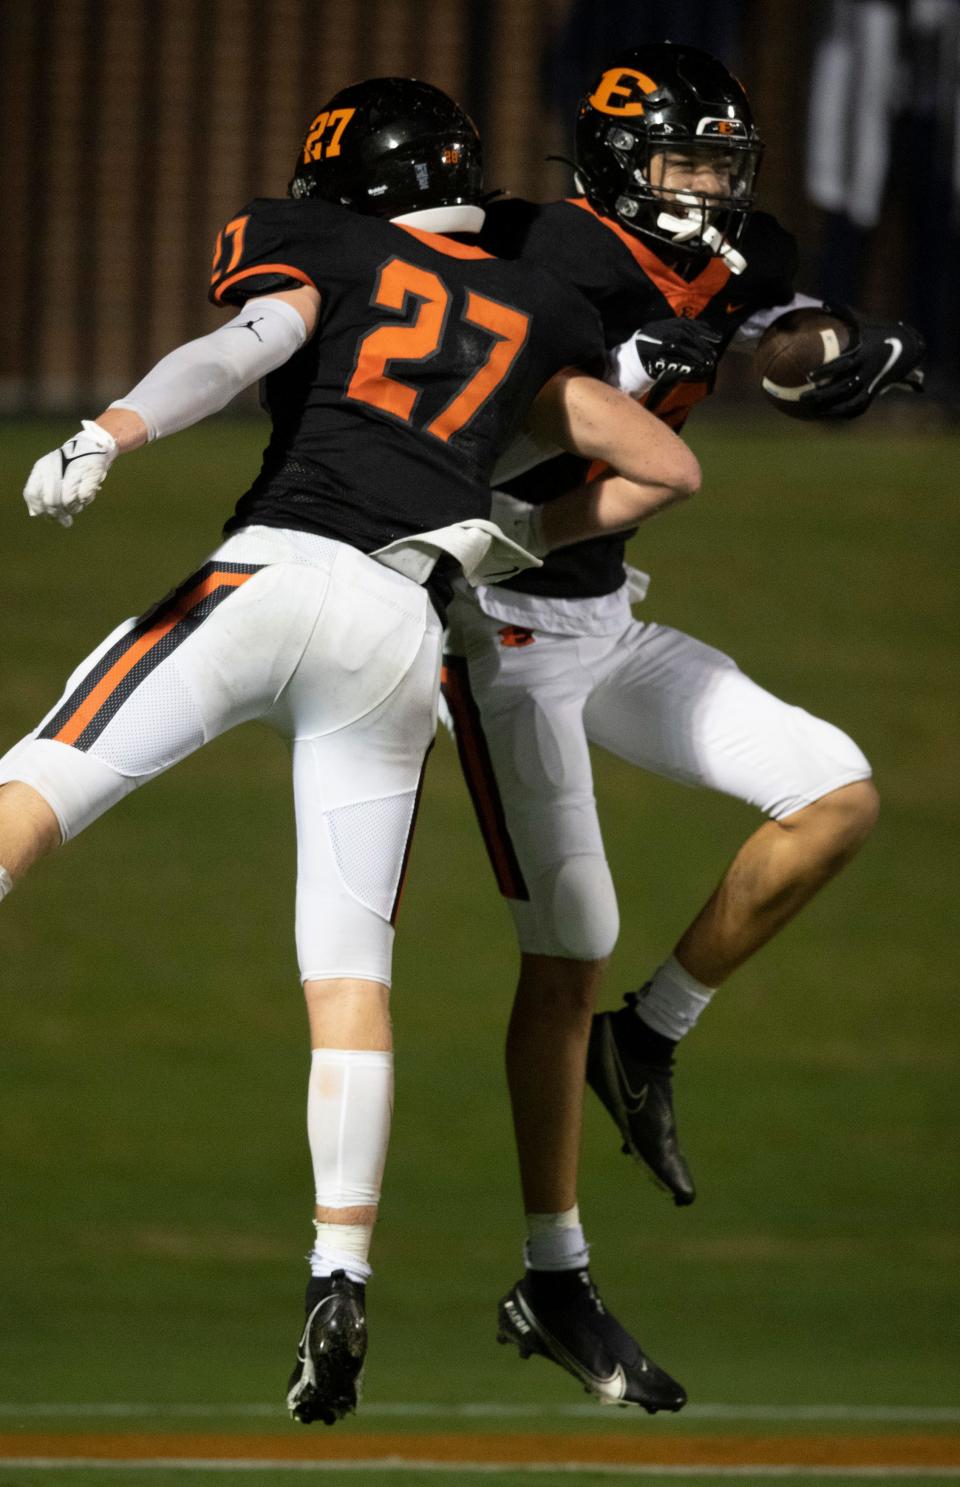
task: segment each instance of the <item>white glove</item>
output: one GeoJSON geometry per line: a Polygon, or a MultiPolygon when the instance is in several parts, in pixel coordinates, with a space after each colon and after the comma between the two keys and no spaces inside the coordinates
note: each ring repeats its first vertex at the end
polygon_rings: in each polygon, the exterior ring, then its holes
{"type": "Polygon", "coordinates": [[[119,451],[117,441],[94,421],[82,420],[82,430],[58,449],[46,455],[35,463],[24,489],[23,496],[31,516],[44,516],[57,521],[66,528],[72,525],[73,517],[93,501],[119,451]]]}
{"type": "Polygon", "coordinates": [[[500,490],[494,489],[492,495],[490,520],[497,525],[506,537],[538,558],[542,558],[548,553],[543,533],[542,509],[512,496],[500,490]]]}

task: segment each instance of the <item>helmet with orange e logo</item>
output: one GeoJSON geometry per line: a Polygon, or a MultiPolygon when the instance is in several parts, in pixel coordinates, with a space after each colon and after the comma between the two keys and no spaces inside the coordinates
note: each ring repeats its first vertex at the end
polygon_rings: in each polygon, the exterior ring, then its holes
{"type": "Polygon", "coordinates": [[[335,202],[364,214],[392,218],[416,210],[463,205],[478,206],[483,196],[481,144],[475,126],[464,111],[440,89],[415,79],[389,77],[367,80],[340,90],[315,117],[305,137],[288,190],[295,199],[314,197],[335,202]]]}
{"type": "Polygon", "coordinates": [[[592,205],[630,231],[686,253],[722,255],[734,272],[741,272],[746,263],[734,247],[753,207],[755,182],[763,148],[744,89],[719,61],[696,48],[659,42],[621,52],[597,77],[580,103],[576,133],[576,168],[579,183],[592,205]]]}

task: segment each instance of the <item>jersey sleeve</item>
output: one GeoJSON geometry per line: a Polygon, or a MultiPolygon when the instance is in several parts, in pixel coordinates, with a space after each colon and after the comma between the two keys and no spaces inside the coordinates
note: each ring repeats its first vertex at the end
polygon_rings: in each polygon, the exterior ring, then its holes
{"type": "Polygon", "coordinates": [[[744,245],[748,263],[748,280],[740,284],[752,307],[757,310],[778,305],[787,306],[794,297],[799,258],[796,240],[772,215],[758,211],[751,217],[748,228],[748,242],[744,245]]]}
{"type": "Polygon", "coordinates": [[[216,238],[208,296],[215,305],[241,305],[249,298],[307,285],[315,288],[314,268],[317,252],[316,214],[305,211],[302,203],[258,200],[251,203],[221,229],[216,238]]]}
{"type": "Polygon", "coordinates": [[[568,283],[557,280],[551,271],[549,276],[554,282],[556,293],[556,316],[553,331],[556,342],[556,355],[559,366],[576,366],[602,379],[606,374],[607,358],[602,320],[598,311],[586,297],[568,283]]]}
{"type": "Polygon", "coordinates": [[[571,318],[571,354],[567,364],[577,366],[602,380],[607,376],[607,355],[602,320],[597,310],[582,297],[578,295],[577,315],[571,318]]]}
{"type": "Polygon", "coordinates": [[[555,278],[574,286],[593,303],[609,292],[611,271],[607,246],[595,220],[570,202],[535,203],[519,198],[507,198],[489,205],[480,240],[484,248],[495,256],[510,259],[520,258],[545,266],[555,278]]]}

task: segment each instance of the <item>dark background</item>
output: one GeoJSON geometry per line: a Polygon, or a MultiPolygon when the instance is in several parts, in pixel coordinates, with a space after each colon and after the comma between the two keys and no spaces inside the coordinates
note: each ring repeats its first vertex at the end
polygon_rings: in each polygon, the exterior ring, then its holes
{"type": "Polygon", "coordinates": [[[5,128],[0,167],[5,324],[0,346],[0,412],[94,409],[125,390],[166,350],[217,323],[205,300],[207,269],[217,229],[251,196],[284,193],[299,138],[330,93],[364,75],[417,74],[450,91],[473,115],[486,142],[487,184],[542,199],[570,191],[570,171],[544,157],[568,152],[576,100],[596,67],[622,46],[665,37],[714,49],[747,84],[767,147],[760,200],[802,238],[804,287],[917,320],[933,344],[935,401],[954,405],[957,379],[956,215],[951,183],[960,2],[933,0],[939,19],[933,31],[918,31],[915,13],[929,12],[931,0],[605,0],[147,0],[0,0],[0,100],[5,128]],[[817,109],[816,48],[827,37],[844,38],[852,59],[847,127],[836,134],[837,155],[852,152],[857,118],[865,123],[869,151],[890,148],[878,225],[864,228],[812,204],[805,176],[808,109],[817,109]],[[893,96],[870,113],[876,70],[866,51],[876,13],[888,13],[896,55],[893,96]]]}

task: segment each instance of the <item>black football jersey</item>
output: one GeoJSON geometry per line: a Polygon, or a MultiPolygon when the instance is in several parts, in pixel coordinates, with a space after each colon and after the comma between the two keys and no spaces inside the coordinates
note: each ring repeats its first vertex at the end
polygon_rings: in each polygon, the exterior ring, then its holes
{"type": "MultiPolygon", "coordinates": [[[[644,324],[676,315],[703,319],[722,335],[722,353],[741,324],[760,309],[787,303],[793,298],[798,255],[794,239],[770,214],[753,213],[737,246],[747,261],[745,272],[735,277],[719,257],[692,265],[689,278],[660,258],[651,245],[600,214],[583,198],[545,204],[510,198],[489,205],[480,245],[496,255],[546,267],[553,274],[582,292],[600,312],[607,349],[622,343],[644,324]]],[[[628,534],[617,534],[570,546],[548,556],[542,568],[513,579],[505,587],[552,597],[579,598],[610,593],[623,582],[623,548],[628,534]]],[[[586,463],[566,454],[540,464],[505,486],[514,496],[538,504],[588,478],[586,463]]],[[[692,408],[712,391],[712,382],[679,383],[665,390],[655,388],[641,401],[674,429],[681,428],[692,408]]]]}
{"type": "Polygon", "coordinates": [[[362,216],[326,201],[256,200],[228,224],[217,239],[209,297],[218,305],[241,304],[251,297],[308,284],[322,297],[318,331],[289,361],[265,377],[262,394],[273,428],[259,476],[240,500],[226,530],[259,523],[316,532],[370,551],[395,539],[468,518],[488,516],[490,475],[498,454],[521,425],[534,397],[556,371],[570,364],[602,365],[602,333],[597,313],[582,296],[533,264],[500,261],[476,244],[362,216]]]}

